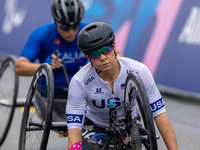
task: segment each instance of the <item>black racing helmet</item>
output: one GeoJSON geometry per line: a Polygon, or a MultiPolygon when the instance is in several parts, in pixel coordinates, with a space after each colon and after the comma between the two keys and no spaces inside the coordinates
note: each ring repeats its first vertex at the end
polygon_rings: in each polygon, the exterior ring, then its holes
{"type": "Polygon", "coordinates": [[[54,18],[54,23],[55,21],[56,25],[63,25],[72,26],[77,25],[82,21],[84,14],[84,8],[82,2],[79,0],[54,0],[51,8],[52,14],[54,18]]]}
{"type": "Polygon", "coordinates": [[[86,26],[79,32],[77,42],[78,40],[78,45],[81,51],[86,55],[87,55],[95,50],[96,50],[103,47],[103,46],[107,46],[113,44],[115,37],[113,29],[106,23],[102,22],[95,22],[86,26]]]}

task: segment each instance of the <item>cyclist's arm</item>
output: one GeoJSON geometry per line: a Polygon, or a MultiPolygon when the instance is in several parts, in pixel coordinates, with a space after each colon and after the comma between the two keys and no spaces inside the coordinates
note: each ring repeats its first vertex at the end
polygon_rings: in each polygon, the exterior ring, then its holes
{"type": "Polygon", "coordinates": [[[170,121],[166,113],[164,113],[166,112],[162,113],[154,118],[154,119],[159,131],[161,134],[164,140],[166,147],[167,145],[168,150],[178,150],[178,146],[176,136],[170,121]]]}
{"type": "Polygon", "coordinates": [[[24,57],[19,57],[16,63],[16,65],[15,70],[17,75],[27,76],[31,76],[35,74],[36,70],[39,68],[40,64],[33,63],[28,59],[24,57]]]}
{"type": "MultiPolygon", "coordinates": [[[[28,76],[33,76],[41,64],[32,63],[30,60],[24,57],[19,57],[16,63],[15,71],[17,75],[28,76]]],[[[56,69],[61,67],[61,63],[62,61],[61,59],[57,59],[57,56],[54,54],[51,55],[52,60],[50,66],[51,64],[52,69],[56,69]]]]}
{"type": "MultiPolygon", "coordinates": [[[[15,71],[17,75],[28,76],[33,76],[41,64],[32,63],[30,60],[24,57],[19,57],[16,63],[15,71]]],[[[62,60],[60,59],[56,60],[57,55],[56,57],[53,53],[51,56],[52,56],[52,60],[50,66],[51,64],[52,69],[56,69],[61,67],[61,64],[62,60]]]]}
{"type": "Polygon", "coordinates": [[[150,100],[150,105],[155,105],[154,110],[152,110],[152,114],[156,123],[157,127],[163,138],[165,142],[165,144],[168,149],[169,150],[178,150],[177,142],[175,134],[173,128],[169,119],[166,112],[163,100],[159,91],[149,70],[145,67],[143,69],[143,77],[142,79],[145,86],[146,91],[148,96],[149,102],[150,100]]]}
{"type": "Polygon", "coordinates": [[[82,142],[82,130],[81,129],[73,128],[74,129],[69,129],[68,132],[68,150],[74,143],[78,142],[82,142]]]}
{"type": "Polygon", "coordinates": [[[84,123],[84,119],[86,102],[86,95],[85,90],[82,86],[81,82],[76,78],[77,76],[79,77],[83,74],[78,72],[72,79],[70,82],[68,94],[68,97],[66,107],[67,126],[68,128],[68,147],[70,147],[77,142],[82,141],[82,128],[84,123]]]}

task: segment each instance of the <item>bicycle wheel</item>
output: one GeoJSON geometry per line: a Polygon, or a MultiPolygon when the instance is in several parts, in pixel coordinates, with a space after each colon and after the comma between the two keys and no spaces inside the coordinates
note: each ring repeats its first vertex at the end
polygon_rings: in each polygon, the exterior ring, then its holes
{"type": "Polygon", "coordinates": [[[125,101],[131,102],[130,103],[133,108],[132,116],[133,115],[134,116],[133,123],[132,135],[131,136],[132,141],[132,145],[135,149],[139,149],[153,150],[157,150],[157,141],[155,131],[152,114],[150,107],[149,101],[147,96],[145,88],[142,81],[137,73],[132,72],[130,73],[129,73],[126,79],[125,88],[125,101]]]}
{"type": "Polygon", "coordinates": [[[13,56],[11,56],[5,60],[2,64],[0,70],[0,123],[0,146],[2,145],[6,137],[10,127],[14,112],[16,104],[16,101],[18,92],[18,88],[19,78],[15,73],[15,66],[16,58],[13,56]]]}
{"type": "Polygon", "coordinates": [[[53,107],[54,91],[54,82],[53,73],[52,69],[50,65],[46,63],[44,63],[39,67],[34,76],[31,83],[27,96],[21,125],[19,144],[19,150],[34,150],[36,149],[45,150],[47,146],[50,131],[53,107]],[[40,103],[41,104],[38,104],[36,98],[38,98],[38,93],[44,100],[45,98],[44,104],[40,103]],[[39,89],[44,89],[39,86],[44,86],[44,84],[45,84],[47,88],[43,91],[39,91],[39,89]],[[36,105],[37,102],[37,107],[36,105]]]}

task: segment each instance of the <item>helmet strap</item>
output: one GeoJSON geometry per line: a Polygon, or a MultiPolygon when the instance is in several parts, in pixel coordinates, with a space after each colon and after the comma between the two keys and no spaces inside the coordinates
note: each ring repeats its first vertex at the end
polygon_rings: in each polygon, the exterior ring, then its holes
{"type": "Polygon", "coordinates": [[[115,50],[114,48],[115,59],[117,56],[117,55],[115,50]]]}
{"type": "Polygon", "coordinates": [[[92,63],[91,60],[89,60],[91,64],[95,69],[98,74],[102,72],[102,71],[95,68],[92,63]]]}
{"type": "Polygon", "coordinates": [[[101,70],[95,69],[98,74],[102,72],[101,70]]]}

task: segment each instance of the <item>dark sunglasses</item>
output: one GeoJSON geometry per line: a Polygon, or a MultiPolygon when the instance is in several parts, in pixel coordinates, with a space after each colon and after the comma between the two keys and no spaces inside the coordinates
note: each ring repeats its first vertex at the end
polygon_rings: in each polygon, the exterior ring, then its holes
{"type": "Polygon", "coordinates": [[[88,57],[91,59],[99,59],[100,58],[100,54],[103,53],[104,55],[108,55],[112,50],[113,52],[113,43],[112,45],[106,46],[103,47],[99,49],[92,52],[93,53],[88,54],[88,57]]]}
{"type": "Polygon", "coordinates": [[[72,26],[68,25],[59,25],[60,28],[65,31],[68,31],[72,29],[73,30],[75,30],[79,28],[79,24],[75,24],[77,25],[70,25],[72,26]]]}

